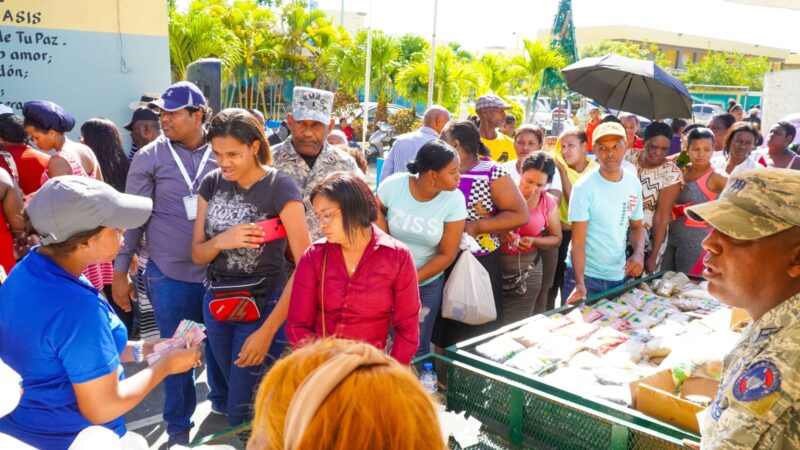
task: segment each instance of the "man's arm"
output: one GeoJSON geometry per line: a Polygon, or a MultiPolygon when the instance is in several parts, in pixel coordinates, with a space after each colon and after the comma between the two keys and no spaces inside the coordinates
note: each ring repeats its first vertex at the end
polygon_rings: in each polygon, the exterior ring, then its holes
{"type": "Polygon", "coordinates": [[[586,237],[588,226],[588,222],[584,221],[572,222],[571,256],[572,260],[572,268],[576,282],[574,291],[568,296],[567,303],[570,304],[577,302],[586,298],[587,294],[585,283],[586,245],[586,237]]]}
{"type": "Polygon", "coordinates": [[[382,182],[388,177],[398,171],[397,167],[399,163],[399,157],[400,149],[402,146],[403,140],[396,140],[393,144],[384,163],[380,177],[380,182],[382,182]]]}

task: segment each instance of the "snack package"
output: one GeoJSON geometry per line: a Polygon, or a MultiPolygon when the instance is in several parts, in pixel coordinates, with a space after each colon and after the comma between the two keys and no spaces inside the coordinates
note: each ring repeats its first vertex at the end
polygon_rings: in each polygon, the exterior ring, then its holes
{"type": "Polygon", "coordinates": [[[555,334],[576,340],[583,341],[599,329],[599,327],[590,323],[578,322],[561,328],[555,331],[555,334]]]}
{"type": "Polygon", "coordinates": [[[584,348],[583,343],[573,339],[558,335],[553,335],[551,338],[540,343],[537,347],[542,355],[553,362],[566,362],[584,348]]]}
{"type": "Polygon", "coordinates": [[[631,323],[625,319],[622,319],[610,317],[607,317],[598,322],[599,327],[607,327],[624,333],[631,330],[631,323]]]}
{"type": "Polygon", "coordinates": [[[546,329],[542,320],[538,320],[529,323],[510,333],[509,336],[526,347],[533,347],[543,340],[548,339],[552,336],[551,332],[546,329]]]}
{"type": "Polygon", "coordinates": [[[630,323],[630,329],[634,330],[639,329],[646,328],[650,328],[661,322],[664,318],[659,318],[646,315],[642,313],[636,312],[638,313],[631,313],[624,319],[630,323]]]}
{"type": "Polygon", "coordinates": [[[630,308],[621,304],[604,299],[593,305],[594,309],[602,313],[605,317],[610,318],[624,318],[631,310],[630,308]]]}
{"type": "Polygon", "coordinates": [[[565,316],[561,314],[553,314],[542,321],[542,326],[548,331],[553,331],[557,329],[573,323],[573,321],[569,319],[565,316]]]}
{"type": "Polygon", "coordinates": [[[518,353],[505,362],[504,365],[515,368],[529,375],[538,376],[548,373],[556,369],[557,365],[542,355],[540,350],[535,348],[529,348],[518,353]]]}
{"type": "Polygon", "coordinates": [[[580,369],[591,370],[596,369],[602,366],[602,361],[600,357],[589,351],[581,351],[575,355],[570,359],[568,363],[568,367],[576,369],[580,369]]]}
{"type": "Polygon", "coordinates": [[[615,347],[623,343],[628,340],[627,335],[615,329],[607,327],[604,327],[593,334],[586,340],[585,345],[586,349],[598,355],[603,355],[607,353],[615,347]]]}
{"type": "Polygon", "coordinates": [[[605,317],[601,312],[593,308],[585,306],[581,306],[580,308],[582,316],[584,322],[589,323],[593,323],[602,319],[605,317]]]}
{"type": "Polygon", "coordinates": [[[685,339],[679,347],[674,349],[672,353],[660,365],[660,369],[668,369],[672,371],[673,379],[678,387],[689,377],[703,377],[720,381],[723,358],[731,351],[740,337],[736,332],[724,331],[705,335],[700,337],[693,337],[685,339]]]}
{"type": "Polygon", "coordinates": [[[506,335],[501,335],[485,343],[478,345],[475,349],[476,352],[481,355],[496,362],[504,362],[517,353],[525,350],[525,346],[510,337],[506,335]]]}

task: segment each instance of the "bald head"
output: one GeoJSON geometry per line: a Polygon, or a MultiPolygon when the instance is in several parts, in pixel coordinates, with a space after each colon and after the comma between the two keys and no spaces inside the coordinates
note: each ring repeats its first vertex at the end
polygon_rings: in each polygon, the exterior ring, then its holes
{"type": "Polygon", "coordinates": [[[433,105],[425,111],[423,118],[423,125],[433,129],[439,134],[450,119],[450,114],[447,109],[439,105],[433,105]]]}

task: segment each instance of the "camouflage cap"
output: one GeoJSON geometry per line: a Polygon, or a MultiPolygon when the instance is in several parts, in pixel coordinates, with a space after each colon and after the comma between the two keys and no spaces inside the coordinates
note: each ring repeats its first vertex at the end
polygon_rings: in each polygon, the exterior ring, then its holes
{"type": "Polygon", "coordinates": [[[744,170],[735,172],[729,179],[718,199],[686,208],[686,215],[695,220],[706,221],[714,228],[727,235],[736,239],[753,240],[769,236],[796,226],[800,226],[800,170],[769,168],[744,170]]]}
{"type": "Polygon", "coordinates": [[[305,87],[295,87],[293,91],[292,112],[292,116],[295,121],[313,120],[328,125],[331,119],[331,114],[333,106],[334,96],[332,92],[323,90],[305,87]]]}

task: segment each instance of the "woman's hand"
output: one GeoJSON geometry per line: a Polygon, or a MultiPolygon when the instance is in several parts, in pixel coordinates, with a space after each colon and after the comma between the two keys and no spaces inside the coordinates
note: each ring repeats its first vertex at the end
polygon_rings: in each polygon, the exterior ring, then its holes
{"type": "Polygon", "coordinates": [[[242,248],[257,248],[264,242],[264,233],[260,226],[252,223],[234,225],[224,232],[218,235],[214,238],[215,246],[220,250],[228,250],[242,248]]]}
{"type": "Polygon", "coordinates": [[[521,252],[526,252],[530,250],[535,244],[535,237],[529,237],[524,237],[520,238],[516,248],[521,252]]]}
{"type": "Polygon", "coordinates": [[[266,331],[262,327],[252,333],[246,340],[242,347],[237,359],[234,363],[237,367],[243,368],[262,364],[268,352],[275,334],[266,331]]]}
{"type": "Polygon", "coordinates": [[[507,244],[512,243],[519,237],[515,232],[511,231],[507,231],[499,234],[499,238],[502,244],[507,244]]]}
{"type": "Polygon", "coordinates": [[[180,348],[169,351],[164,357],[168,373],[174,375],[184,373],[200,365],[201,351],[201,344],[199,343],[187,348],[180,348]]]}
{"type": "Polygon", "coordinates": [[[480,234],[479,231],[477,223],[479,221],[474,221],[466,223],[464,231],[465,232],[471,236],[476,237],[480,234]]]}
{"type": "Polygon", "coordinates": [[[650,274],[655,273],[657,266],[658,253],[654,252],[645,259],[644,266],[645,271],[650,274]]]}

